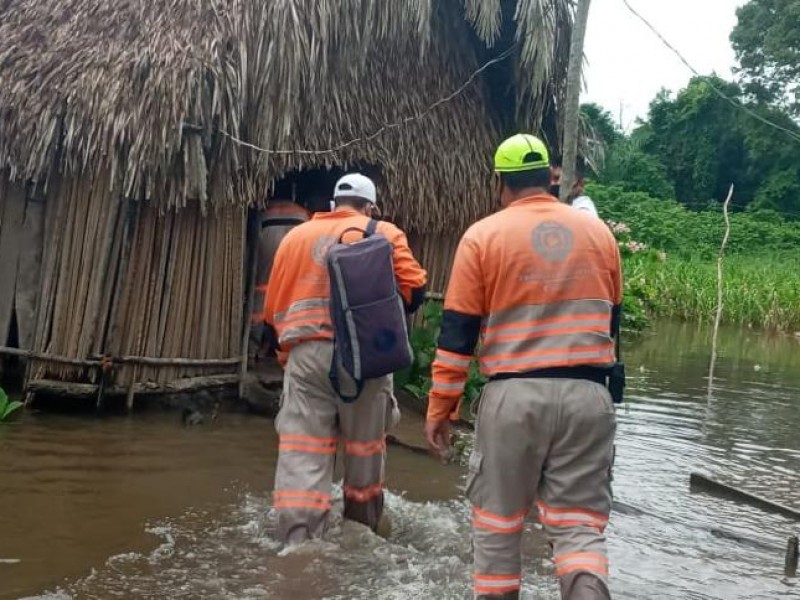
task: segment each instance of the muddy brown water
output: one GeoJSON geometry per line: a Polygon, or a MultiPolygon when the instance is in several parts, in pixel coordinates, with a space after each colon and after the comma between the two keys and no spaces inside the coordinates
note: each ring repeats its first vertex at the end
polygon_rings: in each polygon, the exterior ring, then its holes
{"type": "MultiPolygon", "coordinates": [[[[398,448],[390,449],[387,505],[393,528],[387,541],[335,517],[327,539],[287,552],[273,540],[269,493],[277,453],[273,422],[257,417],[224,414],[217,424],[184,429],[177,414],[150,414],[106,419],[27,414],[0,427],[0,598],[201,598],[350,599],[469,598],[469,511],[460,494],[463,470],[398,448]]],[[[630,373],[628,404],[620,408],[615,485],[617,507],[608,529],[614,598],[723,599],[800,598],[800,588],[781,578],[787,537],[800,529],[800,523],[726,500],[689,492],[689,473],[696,470],[787,505],[800,508],[800,342],[790,337],[769,337],[746,331],[722,330],[715,382],[709,399],[707,378],[710,338],[708,329],[664,323],[627,348],[626,359],[630,373]]],[[[524,598],[557,598],[557,587],[541,533],[531,521],[525,543],[524,598]]],[[[418,444],[420,421],[410,416],[395,435],[418,444]]]]}

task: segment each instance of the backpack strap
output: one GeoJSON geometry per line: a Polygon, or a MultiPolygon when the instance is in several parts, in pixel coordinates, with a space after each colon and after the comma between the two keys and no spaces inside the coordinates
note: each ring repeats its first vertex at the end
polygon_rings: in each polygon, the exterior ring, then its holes
{"type": "Polygon", "coordinates": [[[338,374],[338,357],[335,342],[333,345],[333,353],[329,375],[329,379],[334,390],[343,402],[348,404],[357,400],[363,390],[364,384],[364,380],[355,380],[356,386],[356,390],[355,394],[351,396],[342,394],[338,374]]]}
{"type": "Polygon", "coordinates": [[[378,221],[375,219],[370,219],[365,229],[358,227],[350,227],[344,230],[340,236],[338,242],[342,243],[344,236],[348,233],[354,231],[360,232],[364,234],[363,237],[367,238],[375,234],[377,229],[378,221]]]}

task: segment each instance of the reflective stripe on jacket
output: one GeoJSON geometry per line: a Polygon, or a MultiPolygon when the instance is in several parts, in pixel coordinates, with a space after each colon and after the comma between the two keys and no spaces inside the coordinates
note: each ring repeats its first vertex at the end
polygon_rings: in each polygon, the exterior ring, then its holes
{"type": "MultiPolygon", "coordinates": [[[[277,251],[267,288],[264,314],[265,322],[275,329],[280,348],[284,353],[303,341],[332,339],[333,334],[329,311],[329,280],[326,261],[327,251],[339,238],[345,230],[351,228],[366,229],[368,218],[351,209],[325,213],[316,213],[310,221],[294,228],[286,235],[277,251]]],[[[424,290],[427,279],[426,273],[413,256],[404,233],[391,223],[379,220],[376,231],[386,237],[393,246],[393,262],[399,290],[407,305],[412,305],[420,290],[424,290]]],[[[344,240],[350,242],[359,238],[360,233],[352,232],[344,240]]]]}
{"type": "Polygon", "coordinates": [[[611,325],[613,309],[622,301],[621,269],[618,246],[610,230],[601,220],[556,201],[551,195],[540,195],[516,201],[505,209],[473,225],[463,236],[458,247],[446,296],[441,332],[433,368],[433,381],[429,399],[428,417],[436,420],[456,415],[458,402],[463,392],[472,355],[477,345],[481,372],[487,376],[522,374],[544,368],[578,366],[609,366],[615,361],[611,325]]]}

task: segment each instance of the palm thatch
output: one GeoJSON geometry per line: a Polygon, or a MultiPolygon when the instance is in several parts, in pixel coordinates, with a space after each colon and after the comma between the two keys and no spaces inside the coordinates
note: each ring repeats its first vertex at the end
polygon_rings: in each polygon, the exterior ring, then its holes
{"type": "Polygon", "coordinates": [[[461,228],[492,208],[487,163],[498,138],[512,128],[553,129],[553,116],[562,96],[572,12],[572,0],[0,0],[0,170],[7,170],[11,179],[37,182],[46,188],[59,176],[84,176],[103,181],[112,196],[146,201],[163,211],[199,201],[201,208],[251,204],[260,200],[269,182],[287,171],[310,167],[367,163],[380,165],[387,208],[407,229],[431,233],[461,228]],[[328,149],[424,111],[432,102],[458,88],[485,61],[514,44],[513,57],[489,74],[422,118],[336,152],[313,155],[302,151],[328,149]],[[262,153],[235,143],[230,136],[268,150],[288,153],[262,153]]]}

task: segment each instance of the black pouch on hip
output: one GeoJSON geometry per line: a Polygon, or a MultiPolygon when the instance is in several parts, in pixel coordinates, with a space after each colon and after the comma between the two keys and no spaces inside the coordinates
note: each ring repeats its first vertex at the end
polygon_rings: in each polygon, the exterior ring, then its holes
{"type": "Polygon", "coordinates": [[[612,398],[613,404],[621,404],[623,401],[623,395],[626,382],[625,367],[624,363],[616,362],[609,370],[607,382],[607,387],[612,398]]]}

